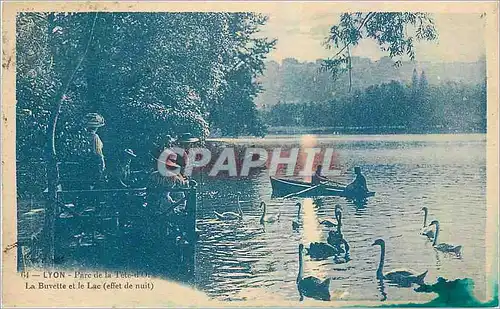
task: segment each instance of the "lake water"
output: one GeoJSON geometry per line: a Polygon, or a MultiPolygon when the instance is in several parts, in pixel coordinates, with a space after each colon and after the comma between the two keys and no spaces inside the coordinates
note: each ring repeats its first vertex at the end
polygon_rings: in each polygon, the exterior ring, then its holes
{"type": "MultiPolygon", "coordinates": [[[[335,148],[337,164],[347,170],[358,164],[362,167],[369,189],[377,193],[364,207],[359,207],[339,197],[272,199],[268,172],[263,170],[247,178],[204,178],[199,191],[198,227],[201,231],[196,258],[196,282],[198,287],[218,300],[261,300],[272,299],[299,300],[295,281],[298,269],[298,245],[303,242],[307,247],[311,241],[326,241],[328,229],[318,224],[318,218],[333,217],[335,203],[343,206],[343,233],[351,248],[351,261],[346,264],[335,264],[332,259],[316,262],[305,256],[305,276],[332,277],[331,289],[335,299],[378,301],[384,292],[390,301],[426,301],[434,298],[435,294],[416,293],[412,288],[398,288],[385,283],[381,287],[375,275],[379,260],[380,247],[371,245],[376,238],[384,238],[387,249],[384,271],[407,267],[418,272],[429,271],[425,281],[433,284],[439,276],[449,279],[470,278],[475,281],[475,296],[484,300],[486,289],[485,266],[486,180],[486,135],[392,135],[388,136],[332,136],[308,137],[318,146],[335,148]],[[424,237],[419,235],[423,220],[422,206],[429,208],[428,221],[436,219],[440,222],[439,242],[464,245],[462,259],[438,253],[424,237]],[[236,192],[242,192],[244,221],[216,221],[213,211],[236,211],[236,192]],[[260,200],[268,203],[268,214],[281,213],[281,221],[263,226],[258,223],[261,213],[259,206],[260,200]],[[291,221],[297,218],[296,202],[303,203],[301,217],[302,227],[297,231],[292,230],[291,221]]],[[[242,144],[271,147],[288,146],[303,143],[304,137],[269,136],[264,139],[238,139],[226,141],[242,144]]],[[[337,180],[350,181],[354,176],[350,173],[339,176],[337,180]]]]}

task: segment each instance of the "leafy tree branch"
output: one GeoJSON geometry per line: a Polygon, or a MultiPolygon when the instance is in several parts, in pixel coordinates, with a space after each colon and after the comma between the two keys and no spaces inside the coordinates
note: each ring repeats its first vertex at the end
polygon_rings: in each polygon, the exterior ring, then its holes
{"type": "Polygon", "coordinates": [[[341,14],[339,23],[330,27],[330,32],[324,43],[325,47],[332,50],[338,50],[333,56],[324,60],[322,70],[331,72],[334,77],[351,70],[350,60],[351,56],[349,48],[357,46],[362,39],[372,39],[376,41],[382,51],[387,52],[391,58],[398,58],[395,65],[399,66],[404,56],[408,56],[411,60],[415,60],[414,42],[424,40],[430,41],[437,38],[437,33],[432,16],[427,13],[415,12],[417,13],[405,12],[358,12],[354,13],[345,13],[341,14]]]}

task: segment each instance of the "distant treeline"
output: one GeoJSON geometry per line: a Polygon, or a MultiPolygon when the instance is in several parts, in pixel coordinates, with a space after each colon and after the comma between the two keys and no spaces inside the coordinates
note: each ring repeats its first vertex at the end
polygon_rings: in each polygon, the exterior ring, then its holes
{"type": "MultiPolygon", "coordinates": [[[[289,103],[282,102],[262,111],[262,116],[266,124],[271,127],[290,127],[323,128],[321,133],[402,133],[445,132],[486,132],[486,82],[478,85],[470,85],[462,83],[450,82],[437,85],[429,85],[424,72],[419,78],[415,70],[412,82],[408,85],[396,81],[368,87],[362,91],[357,91],[333,98],[327,101],[317,102],[289,103]]],[[[274,132],[272,128],[269,133],[287,133],[286,131],[274,132]]]]}
{"type": "Polygon", "coordinates": [[[258,107],[271,107],[279,102],[294,103],[327,101],[340,94],[348,92],[351,84],[352,91],[358,90],[362,91],[368,87],[390,82],[394,80],[410,84],[415,69],[425,72],[430,85],[438,85],[450,81],[472,85],[483,83],[486,75],[486,57],[480,57],[476,62],[425,62],[403,61],[401,66],[396,66],[394,60],[388,57],[383,57],[377,61],[373,61],[367,58],[357,57],[352,57],[351,61],[352,73],[350,82],[348,74],[341,74],[334,78],[331,72],[322,70],[322,59],[315,62],[300,62],[293,58],[283,59],[281,64],[274,61],[267,62],[264,74],[257,78],[262,84],[264,91],[256,97],[255,101],[258,107]]]}

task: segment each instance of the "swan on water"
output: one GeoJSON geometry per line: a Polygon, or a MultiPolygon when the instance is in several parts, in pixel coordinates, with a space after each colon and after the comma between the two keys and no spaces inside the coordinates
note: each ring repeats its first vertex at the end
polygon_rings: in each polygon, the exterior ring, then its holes
{"type": "Polygon", "coordinates": [[[392,271],[383,274],[383,269],[385,257],[385,243],[383,239],[376,239],[372,246],[378,245],[381,247],[381,251],[379,265],[377,271],[377,279],[384,279],[401,287],[411,287],[412,284],[424,284],[424,279],[428,271],[425,272],[415,276],[415,272],[411,270],[405,269],[392,270],[392,271]]]}
{"type": "Polygon", "coordinates": [[[342,240],[344,239],[340,227],[339,228],[338,226],[337,231],[329,231],[327,239],[327,243],[333,246],[340,246],[338,245],[342,244],[342,240]]]}
{"type": "Polygon", "coordinates": [[[324,226],[330,227],[334,227],[341,226],[342,224],[341,220],[342,214],[341,210],[342,210],[341,206],[338,204],[336,205],[335,206],[335,215],[336,221],[329,219],[319,220],[319,224],[326,225],[324,226]]]}
{"type": "Polygon", "coordinates": [[[345,239],[342,239],[342,241],[344,245],[344,249],[345,253],[344,256],[335,255],[333,259],[334,263],[337,264],[342,264],[347,263],[351,260],[350,255],[350,247],[345,239]]]}
{"type": "Polygon", "coordinates": [[[260,223],[263,224],[266,222],[270,223],[274,222],[279,221],[279,220],[281,213],[279,213],[276,215],[266,215],[267,207],[266,203],[262,201],[260,205],[260,206],[263,210],[260,220],[260,223]]]}
{"type": "Polygon", "coordinates": [[[437,242],[439,231],[439,223],[437,220],[433,220],[430,224],[429,226],[435,225],[436,229],[435,231],[435,235],[433,243],[433,247],[439,251],[446,253],[453,253],[457,255],[457,256],[461,256],[462,245],[453,245],[445,243],[441,243],[437,244],[437,242]]]}
{"type": "Polygon", "coordinates": [[[311,258],[316,259],[325,259],[329,257],[333,256],[339,253],[337,249],[337,248],[334,247],[326,243],[320,242],[312,242],[307,250],[307,253],[311,258]]]}
{"type": "Polygon", "coordinates": [[[239,220],[243,219],[243,213],[241,208],[241,204],[240,197],[241,193],[239,191],[237,194],[237,203],[238,213],[232,212],[228,212],[220,213],[216,211],[214,211],[215,214],[218,219],[223,220],[239,220]]]}
{"type": "Polygon", "coordinates": [[[342,234],[339,234],[331,230],[327,239],[327,243],[337,249],[338,253],[342,253],[349,252],[350,247],[349,246],[346,240],[344,239],[342,234]],[[343,244],[344,248],[341,248],[343,244]],[[332,234],[336,236],[333,236],[332,238],[332,234]]]}
{"type": "Polygon", "coordinates": [[[434,237],[434,232],[431,226],[430,225],[428,226],[425,224],[427,223],[428,209],[427,207],[422,207],[422,210],[424,213],[423,227],[422,228],[421,235],[423,235],[427,237],[432,240],[434,237]]]}
{"type": "MultiPolygon", "coordinates": [[[[345,250],[340,247],[340,245],[336,246],[333,246],[329,244],[322,242],[312,242],[307,250],[307,254],[313,259],[318,260],[329,258],[327,257],[337,256],[342,253],[346,252],[345,250]]],[[[344,247],[348,250],[349,250],[349,246],[344,247]]],[[[345,241],[344,244],[346,243],[345,241]]]]}
{"type": "Polygon", "coordinates": [[[333,261],[336,264],[345,264],[349,262],[351,260],[350,255],[347,251],[344,256],[337,256],[339,255],[334,256],[333,261]]]}
{"type": "Polygon", "coordinates": [[[297,230],[300,226],[299,220],[301,211],[301,206],[302,206],[300,202],[297,202],[296,205],[297,207],[298,205],[297,220],[293,220],[292,223],[292,228],[295,230],[297,230]]]}
{"type": "Polygon", "coordinates": [[[297,278],[296,282],[300,297],[300,301],[304,300],[304,296],[318,300],[329,301],[331,298],[329,289],[331,278],[327,278],[326,280],[322,281],[316,277],[310,276],[303,278],[303,257],[304,245],[299,243],[299,269],[297,278]]]}

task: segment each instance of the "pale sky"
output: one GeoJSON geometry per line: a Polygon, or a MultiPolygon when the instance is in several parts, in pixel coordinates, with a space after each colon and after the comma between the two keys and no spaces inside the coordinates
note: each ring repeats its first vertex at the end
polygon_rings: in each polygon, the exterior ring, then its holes
{"type": "MultiPolygon", "coordinates": [[[[333,53],[321,45],[328,33],[330,26],[338,22],[339,16],[338,12],[318,11],[310,11],[304,10],[298,13],[283,6],[276,10],[268,13],[269,21],[262,31],[262,35],[278,39],[276,49],[270,53],[268,59],[280,62],[283,58],[292,57],[300,61],[314,61],[319,58],[326,58],[333,53]]],[[[455,61],[472,62],[485,53],[484,30],[484,21],[478,13],[446,14],[434,12],[433,16],[438,33],[438,39],[432,42],[415,42],[416,61],[450,62],[455,61]]],[[[352,55],[370,58],[376,61],[382,56],[389,54],[381,51],[375,41],[366,38],[352,51],[352,55]]]]}

